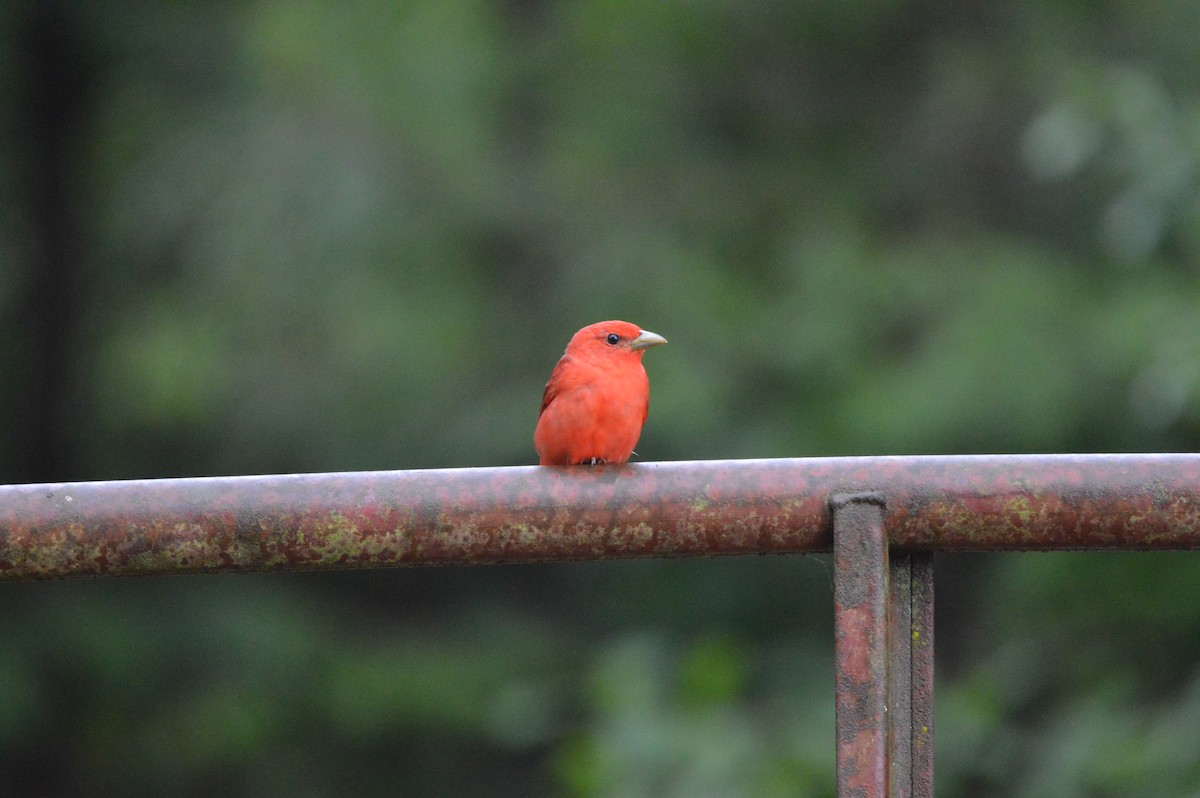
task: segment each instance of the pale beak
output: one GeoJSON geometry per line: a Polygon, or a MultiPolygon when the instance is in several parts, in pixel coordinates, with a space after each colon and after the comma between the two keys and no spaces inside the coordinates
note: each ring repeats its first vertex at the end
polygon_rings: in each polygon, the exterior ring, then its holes
{"type": "Polygon", "coordinates": [[[668,343],[667,339],[653,332],[644,330],[640,330],[638,336],[630,341],[629,345],[632,350],[642,350],[654,346],[668,343]]]}

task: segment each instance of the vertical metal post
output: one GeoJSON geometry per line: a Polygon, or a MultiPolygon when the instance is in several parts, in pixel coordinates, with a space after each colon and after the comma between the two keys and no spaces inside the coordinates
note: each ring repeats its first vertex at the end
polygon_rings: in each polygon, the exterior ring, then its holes
{"type": "Polygon", "coordinates": [[[885,503],[880,493],[859,493],[834,496],[831,503],[833,517],[837,714],[837,787],[840,798],[932,798],[933,785],[933,580],[932,553],[903,554],[891,559],[883,522],[885,503]]]}
{"type": "Polygon", "coordinates": [[[832,498],[834,569],[837,771],[838,798],[884,798],[887,794],[888,736],[887,713],[887,647],[888,627],[887,546],[883,524],[884,500],[878,493],[836,495],[832,498]]]}
{"type": "Polygon", "coordinates": [[[907,639],[911,641],[912,683],[912,717],[911,721],[912,757],[912,797],[917,798],[933,798],[934,792],[934,586],[934,552],[927,552],[910,554],[912,581],[912,614],[911,633],[907,639]]]}
{"type": "Polygon", "coordinates": [[[889,798],[932,798],[933,787],[933,553],[914,553],[891,556],[889,567],[888,715],[889,723],[889,798]]]}

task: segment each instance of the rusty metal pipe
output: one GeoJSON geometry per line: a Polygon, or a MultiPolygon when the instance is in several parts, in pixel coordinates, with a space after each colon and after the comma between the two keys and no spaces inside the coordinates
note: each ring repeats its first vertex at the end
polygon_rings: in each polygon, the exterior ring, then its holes
{"type": "Polygon", "coordinates": [[[931,798],[933,793],[934,665],[933,648],[934,604],[933,552],[910,552],[893,554],[888,561],[889,627],[887,634],[888,678],[887,718],[888,722],[888,798],[931,798]]]}
{"type": "Polygon", "coordinates": [[[890,661],[888,552],[883,520],[885,507],[882,495],[873,493],[839,494],[831,498],[834,539],[835,671],[836,701],[837,795],[859,798],[887,798],[889,791],[889,764],[897,746],[889,731],[889,703],[893,686],[890,661]]]}
{"type": "Polygon", "coordinates": [[[832,547],[827,499],[834,493],[876,491],[887,501],[885,526],[890,546],[902,550],[1200,549],[1200,454],[875,457],[679,462],[568,468],[512,467],[0,486],[0,580],[86,575],[279,570],[826,551],[832,547]]]}

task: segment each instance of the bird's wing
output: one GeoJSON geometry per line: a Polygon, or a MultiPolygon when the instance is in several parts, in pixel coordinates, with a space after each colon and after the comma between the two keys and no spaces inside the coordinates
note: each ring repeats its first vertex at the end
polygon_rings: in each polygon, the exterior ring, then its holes
{"type": "Polygon", "coordinates": [[[564,375],[568,370],[569,356],[564,354],[553,369],[544,389],[542,401],[539,413],[539,418],[546,409],[560,393],[563,387],[564,375]]]}
{"type": "Polygon", "coordinates": [[[550,379],[547,383],[544,390],[541,406],[539,412],[539,418],[557,395],[557,387],[554,381],[550,379]]]}

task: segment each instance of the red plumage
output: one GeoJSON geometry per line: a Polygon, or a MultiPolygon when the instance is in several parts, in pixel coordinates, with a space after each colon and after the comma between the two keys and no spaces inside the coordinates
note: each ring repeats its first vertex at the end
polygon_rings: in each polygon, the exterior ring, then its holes
{"type": "Polygon", "coordinates": [[[588,463],[624,463],[629,459],[647,417],[649,402],[649,381],[641,361],[645,348],[666,343],[666,339],[627,322],[613,320],[589,325],[575,333],[546,384],[534,438],[541,465],[562,465],[588,463]]]}

